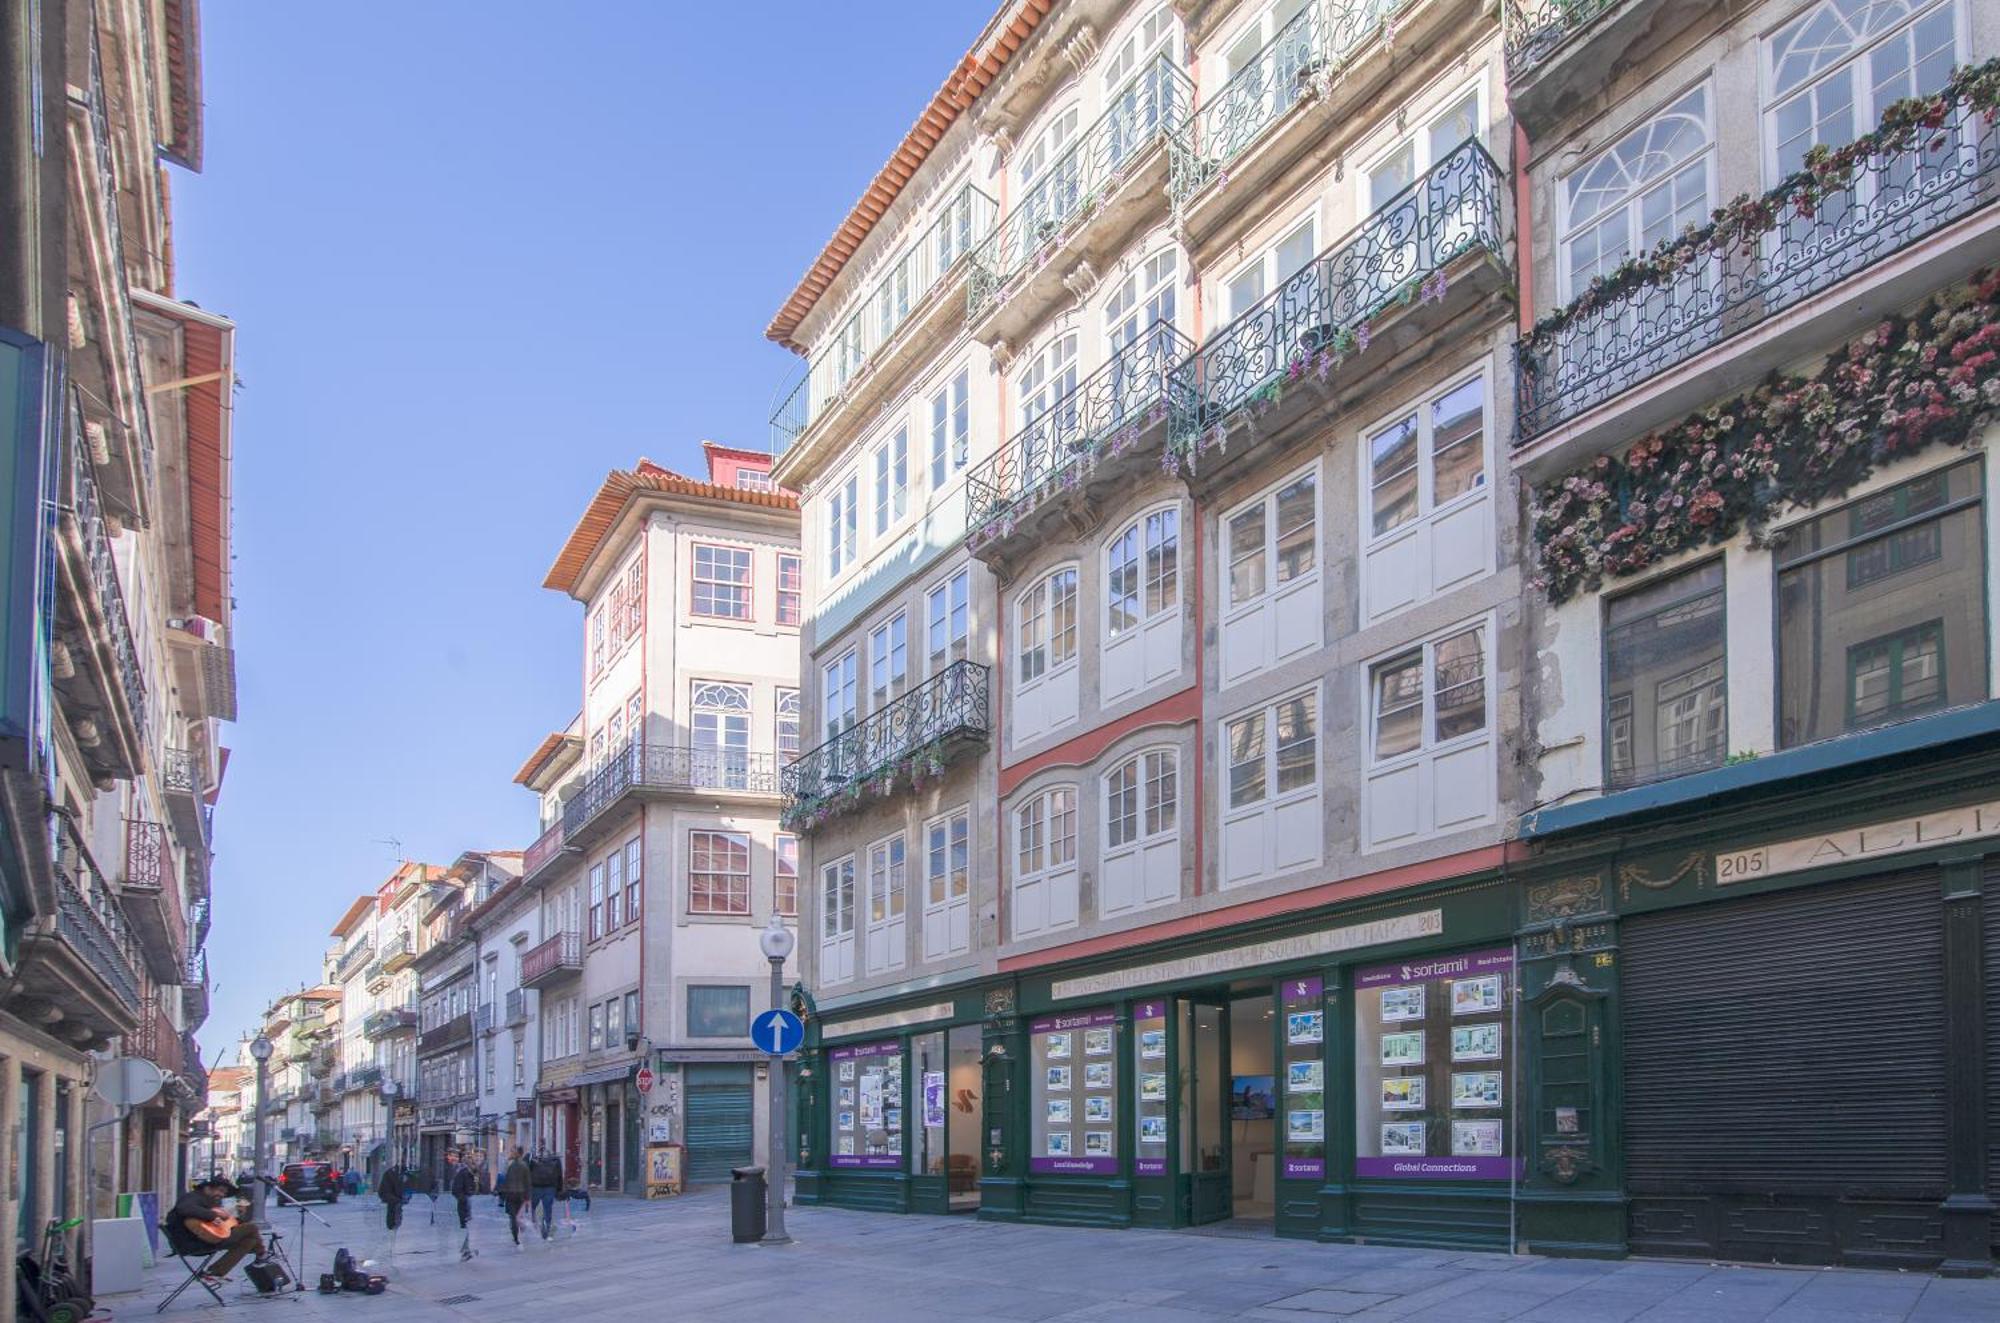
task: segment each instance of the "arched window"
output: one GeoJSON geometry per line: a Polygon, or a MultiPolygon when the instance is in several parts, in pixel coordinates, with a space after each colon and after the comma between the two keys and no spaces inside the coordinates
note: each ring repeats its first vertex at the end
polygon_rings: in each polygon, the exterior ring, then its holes
{"type": "Polygon", "coordinates": [[[1113,167],[1144,150],[1168,115],[1173,94],[1174,62],[1177,31],[1170,7],[1161,3],[1114,41],[1103,64],[1102,95],[1109,127],[1108,147],[1113,167]]]}
{"type": "Polygon", "coordinates": [[[1142,260],[1114,285],[1103,306],[1104,349],[1111,376],[1112,426],[1143,414],[1162,398],[1166,373],[1181,356],[1179,341],[1160,327],[1173,327],[1180,269],[1177,250],[1170,244],[1142,260]]]}
{"type": "Polygon", "coordinates": [[[1643,253],[1692,224],[1705,223],[1709,214],[1711,145],[1708,91],[1706,85],[1693,89],[1668,108],[1631,131],[1566,179],[1566,213],[1563,244],[1563,298],[1570,298],[1632,256],[1643,253]]]}
{"type": "Polygon", "coordinates": [[[1172,676],[1181,670],[1181,597],[1178,556],[1179,506],[1171,505],[1140,514],[1106,544],[1103,700],[1109,703],[1172,676]]]}
{"type": "Polygon", "coordinates": [[[1075,786],[1059,786],[1035,794],[1013,812],[1012,928],[1014,940],[1074,925],[1079,914],[1076,861],[1076,820],[1077,792],[1075,786]]]}
{"type": "Polygon", "coordinates": [[[1025,263],[1042,243],[1050,238],[1074,210],[1079,200],[1080,165],[1073,149],[1080,127],[1080,106],[1073,102],[1046,117],[1018,154],[1014,167],[1019,195],[1014,207],[1020,218],[1016,240],[1022,247],[1014,256],[1017,264],[1025,263]]]}

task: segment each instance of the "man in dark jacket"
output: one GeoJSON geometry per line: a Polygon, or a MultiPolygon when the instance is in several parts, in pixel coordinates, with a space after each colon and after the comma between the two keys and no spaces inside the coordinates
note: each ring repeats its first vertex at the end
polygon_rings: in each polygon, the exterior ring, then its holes
{"type": "Polygon", "coordinates": [[[239,1188],[218,1173],[202,1181],[178,1199],[169,1214],[177,1229],[204,1242],[221,1255],[208,1264],[203,1275],[213,1282],[220,1282],[245,1256],[254,1255],[256,1264],[264,1261],[265,1249],[256,1225],[248,1221],[235,1221],[222,1201],[239,1196],[239,1188]]]}
{"type": "Polygon", "coordinates": [[[461,1162],[459,1153],[455,1149],[447,1152],[446,1190],[454,1200],[460,1227],[465,1234],[461,1247],[461,1260],[469,1260],[477,1252],[471,1247],[469,1228],[471,1217],[470,1201],[476,1190],[476,1182],[470,1167],[461,1162]]]}
{"type": "Polygon", "coordinates": [[[531,1170],[521,1147],[515,1144],[501,1180],[499,1192],[508,1215],[513,1244],[520,1247],[519,1218],[531,1192],[531,1170]]]}
{"type": "Polygon", "coordinates": [[[563,1184],[563,1169],[560,1161],[544,1144],[530,1163],[530,1182],[533,1213],[538,1222],[542,1239],[551,1238],[555,1203],[563,1184]]]}
{"type": "Polygon", "coordinates": [[[393,1233],[398,1230],[402,1222],[403,1208],[408,1196],[404,1175],[400,1167],[393,1164],[386,1167],[378,1183],[377,1192],[384,1208],[386,1229],[393,1233]]]}

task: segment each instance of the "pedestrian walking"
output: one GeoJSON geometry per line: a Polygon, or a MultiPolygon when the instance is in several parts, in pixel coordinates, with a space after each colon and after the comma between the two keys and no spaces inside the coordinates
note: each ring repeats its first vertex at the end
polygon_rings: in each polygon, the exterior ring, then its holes
{"type": "Polygon", "coordinates": [[[500,1183],[500,1194],[507,1213],[513,1245],[520,1247],[520,1216],[529,1198],[532,1186],[531,1168],[520,1145],[514,1145],[500,1183]]]}
{"type": "Polygon", "coordinates": [[[446,1189],[454,1201],[463,1238],[461,1245],[461,1261],[475,1257],[476,1251],[471,1244],[470,1232],[471,1210],[470,1201],[476,1190],[475,1178],[469,1166],[461,1162],[459,1153],[453,1149],[446,1154],[447,1170],[446,1189]]]}
{"type": "Polygon", "coordinates": [[[552,1236],[555,1204],[564,1183],[564,1175],[561,1162],[544,1144],[530,1162],[530,1190],[534,1217],[538,1223],[541,1237],[546,1240],[552,1236]]]}
{"type": "Polygon", "coordinates": [[[386,1229],[392,1233],[398,1231],[402,1223],[404,1205],[408,1197],[404,1176],[400,1168],[392,1165],[385,1170],[377,1186],[377,1193],[383,1205],[386,1229]]]}

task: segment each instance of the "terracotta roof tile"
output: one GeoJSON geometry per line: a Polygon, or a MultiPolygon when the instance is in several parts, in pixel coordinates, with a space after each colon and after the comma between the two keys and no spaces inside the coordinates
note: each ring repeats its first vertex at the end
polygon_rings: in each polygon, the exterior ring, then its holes
{"type": "Polygon", "coordinates": [[[609,473],[574,528],[544,580],[543,586],[574,595],[585,567],[600,548],[629,501],[650,492],[795,513],[799,507],[796,496],[784,490],[755,490],[726,487],[678,475],[641,457],[633,471],[614,470],[609,473]]]}

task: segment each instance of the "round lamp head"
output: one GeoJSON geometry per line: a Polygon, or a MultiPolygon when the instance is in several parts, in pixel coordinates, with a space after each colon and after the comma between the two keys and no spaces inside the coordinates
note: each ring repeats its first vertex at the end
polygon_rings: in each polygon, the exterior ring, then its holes
{"type": "Polygon", "coordinates": [[[250,1044],[250,1052],[254,1060],[261,1063],[269,1060],[273,1053],[273,1045],[267,1037],[260,1033],[250,1044]]]}
{"type": "Polygon", "coordinates": [[[795,938],[791,930],[784,925],[780,917],[774,913],[759,938],[761,948],[767,959],[782,963],[794,950],[795,938]]]}

